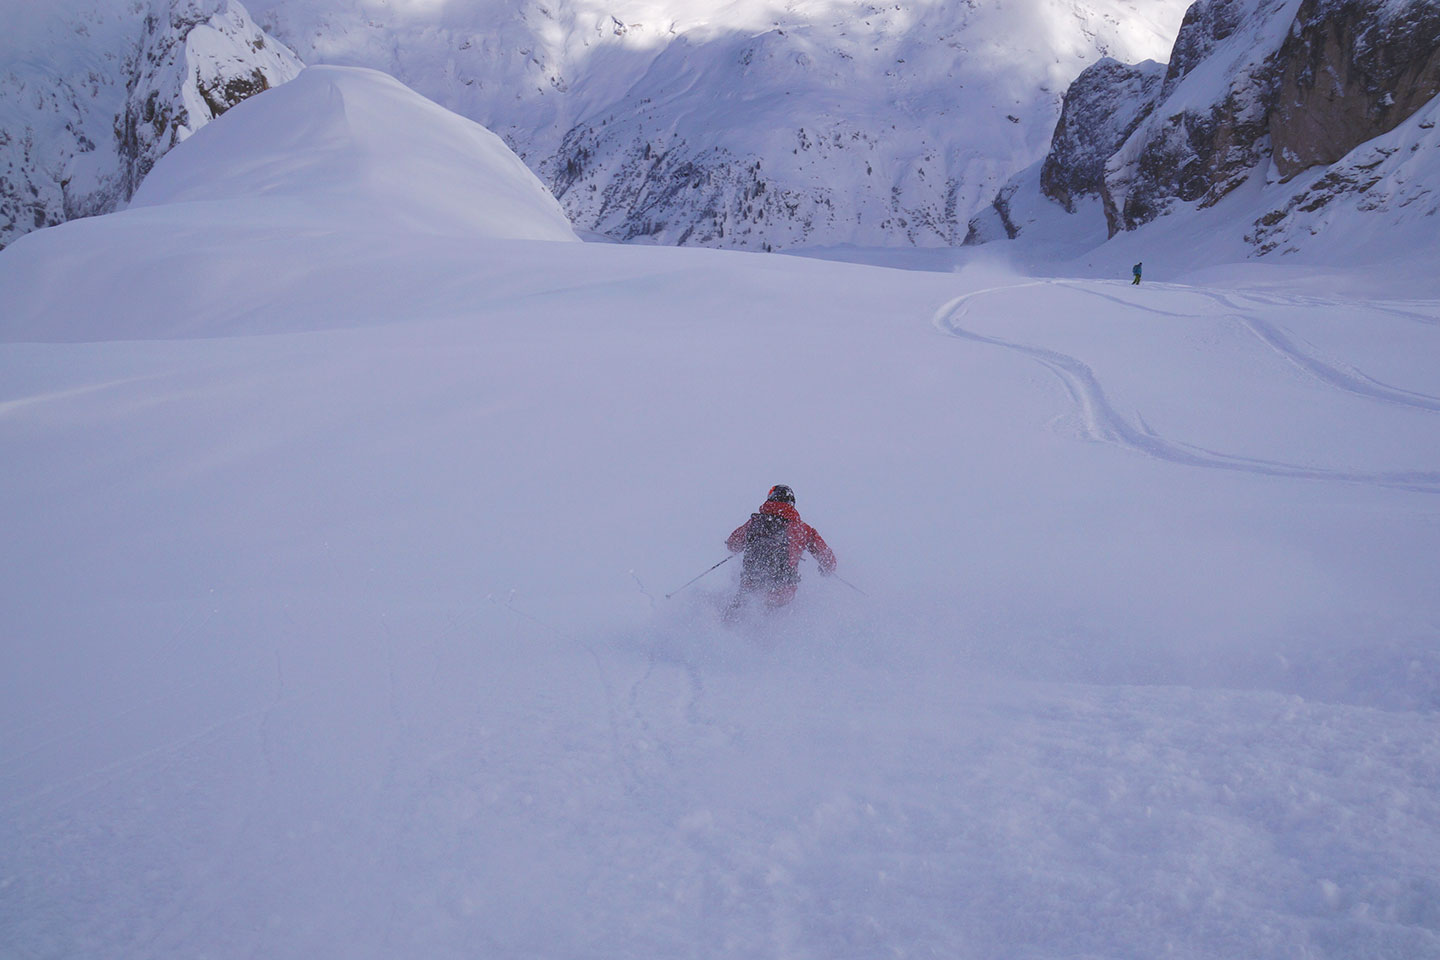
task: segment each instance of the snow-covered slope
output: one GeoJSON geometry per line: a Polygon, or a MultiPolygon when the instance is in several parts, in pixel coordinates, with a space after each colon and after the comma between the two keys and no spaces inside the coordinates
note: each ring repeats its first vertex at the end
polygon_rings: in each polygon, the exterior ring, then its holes
{"type": "MultiPolygon", "coordinates": [[[[240,105],[157,164],[138,208],[31,234],[0,252],[0,503],[0,943],[8,957],[468,958],[843,957],[1288,959],[1440,956],[1440,596],[1433,587],[1440,546],[1440,307],[1431,275],[1355,300],[1263,263],[1194,285],[908,272],[746,253],[516,239],[515,217],[397,215],[393,181],[414,178],[413,158],[358,135],[378,125],[427,148],[429,200],[507,176],[481,137],[371,74],[319,70],[240,105]],[[668,595],[724,556],[722,541],[782,481],[839,555],[841,580],[819,578],[808,561],[794,607],[731,629],[717,623],[736,563],[668,595]],[[237,136],[251,124],[305,134],[287,151],[237,136]],[[309,124],[262,116],[287,103],[309,124]]],[[[513,185],[538,224],[554,227],[528,181],[513,185]]]]}
{"type": "Polygon", "coordinates": [[[157,159],[204,124],[247,97],[292,78],[302,67],[291,51],[259,29],[235,0],[149,0],[123,4],[105,0],[2,0],[0,8],[0,134],[0,246],[33,229],[115,209],[129,199],[157,159]]]}
{"type": "Polygon", "coordinates": [[[921,0],[887,3],[822,0],[628,0],[600,5],[589,0],[496,0],[463,4],[406,3],[355,5],[322,0],[252,0],[255,16],[312,62],[357,63],[386,70],[417,90],[500,133],[546,180],[578,226],[622,239],[750,248],[842,243],[948,245],[963,239],[966,221],[1009,175],[1043,156],[1065,87],[1085,65],[1106,54],[1130,61],[1165,55],[1184,9],[1183,0],[1138,4],[1125,0],[1026,0],[1006,3],[921,0]]]}

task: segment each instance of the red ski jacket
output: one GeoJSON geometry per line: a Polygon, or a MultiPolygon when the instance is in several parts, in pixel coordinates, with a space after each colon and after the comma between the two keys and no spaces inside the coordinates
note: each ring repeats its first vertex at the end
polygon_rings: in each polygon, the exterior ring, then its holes
{"type": "MultiPolygon", "coordinates": [[[[766,501],[759,509],[758,513],[779,515],[789,521],[786,529],[789,567],[796,569],[805,551],[809,550],[818,562],[821,573],[828,574],[835,570],[837,563],[835,555],[815,529],[801,520],[798,512],[792,504],[779,501],[766,501]]],[[[728,537],[726,545],[733,554],[744,549],[746,533],[751,521],[747,520],[728,537]]]]}

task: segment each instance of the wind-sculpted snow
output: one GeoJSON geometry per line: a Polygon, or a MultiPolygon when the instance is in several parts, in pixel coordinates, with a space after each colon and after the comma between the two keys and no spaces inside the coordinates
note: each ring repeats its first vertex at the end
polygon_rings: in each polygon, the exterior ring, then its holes
{"type": "Polygon", "coordinates": [[[32,279],[9,287],[12,309],[0,317],[0,339],[21,340],[227,336],[349,326],[402,315],[411,301],[451,281],[442,259],[476,240],[500,238],[542,243],[578,241],[557,202],[496,135],[425,100],[385,75],[359,68],[309,67],[290,83],[240,104],[161,159],[128,210],[104,219],[82,220],[24,237],[8,250],[0,275],[32,279]],[[374,283],[376,250],[393,244],[435,250],[437,257],[415,255],[404,269],[396,271],[382,257],[383,284],[374,283]],[[363,298],[315,297],[317,286],[367,290],[363,298]],[[274,311],[276,298],[307,305],[298,316],[274,311]]]}
{"type": "Polygon", "coordinates": [[[554,197],[495,134],[430,102],[384,74],[359,68],[311,67],[284,86],[238,108],[169,155],[135,197],[131,209],[140,210],[172,204],[195,204],[199,212],[224,203],[241,209],[219,212],[217,219],[254,218],[258,211],[293,217],[299,230],[330,227],[347,218],[358,229],[567,241],[577,240],[554,197]]]}

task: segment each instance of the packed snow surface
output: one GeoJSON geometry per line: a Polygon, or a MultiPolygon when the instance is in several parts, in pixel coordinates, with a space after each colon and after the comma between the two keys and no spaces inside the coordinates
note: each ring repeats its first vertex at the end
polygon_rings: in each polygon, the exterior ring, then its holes
{"type": "Polygon", "coordinates": [[[573,243],[484,145],[375,76],[310,71],[207,125],[157,167],[137,209],[33,233],[0,253],[0,495],[8,508],[0,572],[0,941],[7,956],[509,957],[1416,958],[1440,956],[1440,594],[1440,304],[1427,277],[1361,297],[1296,271],[1253,266],[1127,283],[1128,257],[1089,277],[1021,276],[995,265],[926,273],[780,256],[573,243]],[[718,622],[737,564],[681,586],[724,557],[723,540],[779,481],[839,555],[841,580],[806,574],[793,606],[728,627],[718,622]],[[455,148],[422,177],[364,134],[388,118],[455,148]],[[343,113],[319,111],[304,85],[343,99],[343,113]],[[457,182],[474,183],[466,203],[440,209],[457,182]]]}

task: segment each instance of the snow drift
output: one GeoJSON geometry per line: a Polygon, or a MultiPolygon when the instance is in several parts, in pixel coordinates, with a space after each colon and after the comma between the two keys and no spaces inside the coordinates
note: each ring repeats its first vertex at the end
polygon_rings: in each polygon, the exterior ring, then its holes
{"type": "Polygon", "coordinates": [[[554,242],[578,241],[555,200],[498,137],[414,94],[384,74],[360,68],[308,67],[293,81],[238,105],[160,160],[128,210],[101,220],[81,220],[24,237],[9,250],[4,268],[13,275],[38,270],[45,283],[15,285],[16,307],[0,320],[0,332],[9,339],[98,338],[235,334],[274,328],[272,300],[280,288],[308,301],[317,269],[351,279],[385,277],[359,313],[341,313],[334,302],[313,302],[306,323],[324,326],[395,316],[422,285],[442,280],[428,269],[394,272],[387,253],[400,238],[442,249],[497,238],[554,242]],[[96,315],[94,305],[118,301],[125,305],[96,315]]]}
{"type": "Polygon", "coordinates": [[[460,238],[482,237],[566,241],[577,240],[557,202],[506,145],[495,134],[420,97],[387,75],[360,68],[312,67],[291,82],[236,110],[167,159],[135,196],[131,209],[177,203],[230,202],[206,210],[218,221],[259,215],[307,219],[328,229],[447,234],[460,238]]]}

